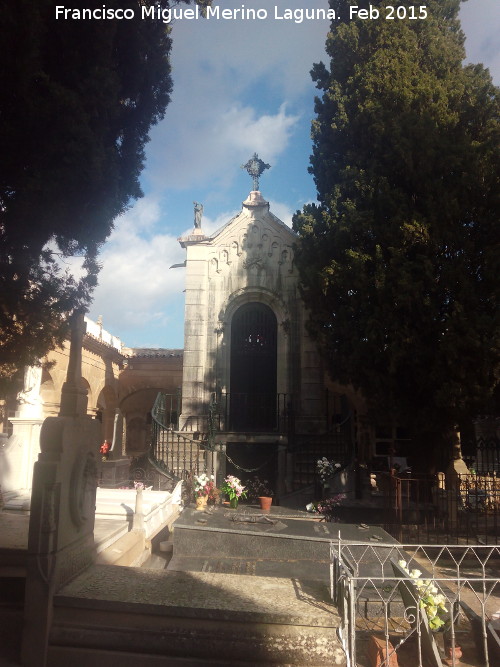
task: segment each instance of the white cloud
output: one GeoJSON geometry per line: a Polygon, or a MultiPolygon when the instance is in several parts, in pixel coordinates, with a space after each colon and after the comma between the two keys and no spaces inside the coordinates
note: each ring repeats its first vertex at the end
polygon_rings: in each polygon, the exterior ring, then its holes
{"type": "Polygon", "coordinates": [[[500,29],[500,5],[498,0],[469,0],[461,5],[460,15],[462,27],[466,34],[466,40],[465,45],[467,53],[467,61],[475,63],[483,63],[488,67],[496,84],[500,85],[500,41],[498,37],[500,29]]]}
{"type": "MultiPolygon", "coordinates": [[[[105,327],[132,345],[182,346],[183,269],[168,270],[170,265],[183,262],[185,256],[176,239],[180,228],[189,222],[191,199],[202,197],[213,216],[204,215],[202,229],[209,236],[240,211],[240,203],[249,191],[229,193],[229,189],[241,175],[240,167],[256,150],[263,160],[279,167],[282,174],[287,173],[290,148],[300,135],[299,127],[312,115],[312,100],[315,92],[309,73],[313,63],[327,58],[324,50],[329,21],[306,21],[301,24],[271,19],[264,21],[221,20],[177,21],[173,27],[173,49],[172,58],[174,89],[165,119],[151,133],[145,177],[151,193],[119,220],[101,255],[103,266],[91,314],[92,319],[103,313],[105,327]],[[180,204],[185,192],[188,206],[180,204]]],[[[496,82],[500,82],[499,0],[467,0],[461,8],[462,25],[467,37],[466,45],[468,61],[487,64],[496,82]]],[[[271,201],[271,212],[290,226],[293,212],[302,205],[296,198],[296,182],[290,179],[290,201],[271,201]]],[[[270,13],[274,10],[268,0],[245,0],[244,7],[266,7],[270,13]]],[[[274,0],[279,7],[304,7],[304,0],[274,0]]],[[[220,7],[242,7],[241,0],[220,0],[220,7]]],[[[328,7],[328,0],[307,0],[307,7],[328,7]]],[[[310,148],[304,139],[303,164],[306,172],[310,148]]],[[[294,150],[294,161],[301,160],[300,151],[294,150]]],[[[263,194],[272,195],[272,188],[263,187],[263,194]]]]}
{"type": "MultiPolygon", "coordinates": [[[[266,162],[274,162],[287,150],[297,125],[305,94],[308,113],[314,89],[309,73],[313,63],[324,57],[324,41],[329,28],[329,21],[313,20],[298,24],[274,19],[274,6],[265,0],[246,0],[245,8],[266,8],[270,17],[265,20],[221,20],[177,21],[172,28],[173,41],[172,64],[174,89],[165,119],[152,131],[147,166],[152,187],[160,191],[166,187],[181,189],[195,186],[226,190],[233,184],[239,166],[256,150],[266,162]]],[[[303,7],[303,0],[275,0],[280,9],[303,7]]],[[[239,0],[224,0],[220,8],[242,8],[239,0]]],[[[328,7],[327,0],[308,0],[308,7],[328,7]]]]}
{"type": "Polygon", "coordinates": [[[225,108],[213,109],[194,123],[193,117],[194,109],[182,106],[180,102],[172,105],[173,123],[162,125],[154,134],[148,164],[152,171],[150,177],[155,187],[159,188],[164,184],[179,189],[210,184],[213,188],[220,187],[224,189],[230,186],[238,170],[235,166],[245,162],[255,151],[265,156],[266,161],[274,161],[287,147],[298,119],[296,115],[288,113],[284,103],[275,114],[259,113],[256,109],[233,102],[225,108]]]}
{"type": "Polygon", "coordinates": [[[95,320],[100,313],[104,316],[106,329],[118,335],[125,329],[136,326],[143,327],[147,325],[164,325],[170,320],[165,310],[170,300],[175,299],[184,289],[184,270],[169,270],[172,264],[184,262],[184,252],[174,236],[157,231],[161,213],[160,202],[151,197],[145,197],[116,221],[115,227],[99,258],[102,266],[99,276],[99,283],[90,312],[90,317],[95,320]]]}

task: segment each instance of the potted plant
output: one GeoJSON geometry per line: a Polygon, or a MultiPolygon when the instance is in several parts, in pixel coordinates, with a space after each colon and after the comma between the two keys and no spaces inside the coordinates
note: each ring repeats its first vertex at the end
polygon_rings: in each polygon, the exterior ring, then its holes
{"type": "Polygon", "coordinates": [[[232,475],[228,475],[225,479],[221,487],[221,492],[225,493],[229,498],[231,508],[236,509],[238,505],[239,500],[245,498],[247,494],[246,488],[242,485],[240,480],[236,477],[232,475]]]}
{"type": "Polygon", "coordinates": [[[193,486],[196,503],[196,509],[200,511],[204,510],[210,497],[215,495],[215,484],[213,475],[209,476],[205,473],[194,477],[193,486]]]}
{"type": "Polygon", "coordinates": [[[272,489],[270,488],[268,480],[262,480],[256,475],[247,483],[248,497],[251,503],[259,504],[261,509],[264,511],[269,511],[272,504],[272,497],[274,494],[272,489]]]}

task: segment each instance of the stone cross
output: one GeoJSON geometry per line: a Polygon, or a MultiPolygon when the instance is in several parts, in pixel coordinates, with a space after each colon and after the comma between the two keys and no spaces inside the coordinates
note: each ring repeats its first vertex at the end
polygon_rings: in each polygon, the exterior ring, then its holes
{"type": "Polygon", "coordinates": [[[257,153],[254,153],[251,159],[245,164],[241,168],[246,170],[248,174],[252,177],[253,181],[253,191],[259,191],[259,179],[264,170],[269,169],[270,165],[265,163],[259,158],[257,153]]]}

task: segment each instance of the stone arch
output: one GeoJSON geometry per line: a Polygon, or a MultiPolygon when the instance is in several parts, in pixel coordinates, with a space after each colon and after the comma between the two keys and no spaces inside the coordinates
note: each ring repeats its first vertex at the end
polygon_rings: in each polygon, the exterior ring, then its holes
{"type": "Polygon", "coordinates": [[[88,408],[87,408],[89,412],[95,412],[92,407],[94,404],[93,400],[93,396],[90,384],[86,378],[82,376],[80,379],[80,388],[86,390],[87,394],[87,404],[88,408]]]}
{"type": "Polygon", "coordinates": [[[253,302],[260,302],[269,306],[276,316],[279,324],[288,319],[289,315],[288,310],[285,304],[278,294],[267,288],[250,286],[238,290],[229,295],[223,304],[219,314],[219,321],[228,324],[237,309],[243,304],[253,302]]]}
{"type": "Polygon", "coordinates": [[[55,383],[49,371],[45,368],[43,368],[42,373],[40,389],[40,395],[43,406],[44,416],[53,416],[58,414],[60,403],[60,394],[58,394],[55,383]]]}
{"type": "MultiPolygon", "coordinates": [[[[156,397],[161,390],[161,388],[149,386],[136,389],[128,393],[119,403],[119,408],[125,422],[125,450],[127,455],[132,456],[137,456],[145,452],[149,446],[150,442],[151,426],[151,412],[153,408],[156,397]]],[[[170,418],[177,420],[177,406],[175,406],[175,414],[170,418]]]]}

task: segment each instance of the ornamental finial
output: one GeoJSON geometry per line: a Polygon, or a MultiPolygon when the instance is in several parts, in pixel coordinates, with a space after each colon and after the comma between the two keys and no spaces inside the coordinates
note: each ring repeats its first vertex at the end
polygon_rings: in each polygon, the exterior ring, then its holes
{"type": "Polygon", "coordinates": [[[245,164],[241,168],[246,170],[248,174],[252,177],[253,181],[253,190],[258,192],[259,188],[259,178],[263,172],[265,170],[270,168],[270,165],[265,163],[259,158],[257,153],[254,153],[251,159],[245,164]]]}

